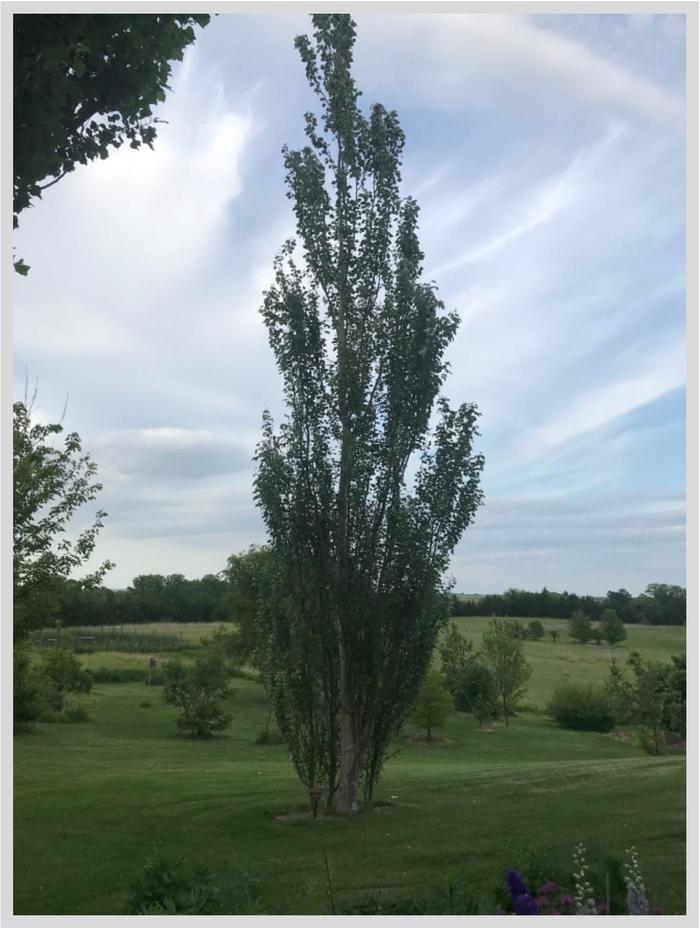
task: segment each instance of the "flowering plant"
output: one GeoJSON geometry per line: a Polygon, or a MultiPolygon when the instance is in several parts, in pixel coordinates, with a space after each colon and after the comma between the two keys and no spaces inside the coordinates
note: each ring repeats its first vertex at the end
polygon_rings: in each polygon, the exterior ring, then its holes
{"type": "MultiPolygon", "coordinates": [[[[506,875],[510,904],[505,908],[500,906],[496,915],[505,915],[509,912],[519,915],[606,915],[610,909],[610,900],[596,902],[584,845],[579,843],[574,850],[573,893],[549,880],[539,884],[534,894],[520,872],[510,868],[506,875]]],[[[660,909],[650,907],[636,849],[632,847],[625,852],[627,857],[624,866],[624,882],[627,892],[626,901],[628,915],[662,914],[660,909]]]]}

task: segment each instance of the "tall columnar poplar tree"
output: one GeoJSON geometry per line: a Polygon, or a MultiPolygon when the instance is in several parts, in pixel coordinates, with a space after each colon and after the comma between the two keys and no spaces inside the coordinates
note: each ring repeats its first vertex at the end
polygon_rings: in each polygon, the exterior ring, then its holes
{"type": "Polygon", "coordinates": [[[305,116],[307,143],[301,150],[284,150],[289,196],[295,208],[298,241],[286,241],[275,263],[275,282],[265,295],[262,313],[283,379],[288,415],[277,431],[266,413],[257,458],[256,494],[275,551],[283,600],[267,626],[272,657],[272,689],[282,730],[295,735],[289,749],[308,789],[320,788],[340,812],[353,812],[358,806],[360,784],[369,798],[390,742],[409,713],[424,676],[445,611],[444,575],[450,555],[481,501],[479,481],[484,459],[472,450],[478,412],[472,403],[453,408],[439,394],[448,370],[443,356],[459,325],[456,313],[446,313],[432,283],[422,280],[422,254],[417,237],[418,205],[398,192],[404,136],[395,113],[376,103],[364,116],[351,72],[355,25],[347,14],[313,15],[314,39],[302,35],[295,41],[322,112],[305,116]],[[411,486],[405,481],[409,463],[416,468],[411,486]],[[439,414],[431,436],[430,419],[436,405],[439,414]]]}

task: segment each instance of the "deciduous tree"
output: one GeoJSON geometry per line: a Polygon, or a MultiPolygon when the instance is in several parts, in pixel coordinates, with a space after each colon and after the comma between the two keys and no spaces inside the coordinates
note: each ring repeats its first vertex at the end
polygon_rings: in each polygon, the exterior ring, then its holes
{"type": "Polygon", "coordinates": [[[531,676],[532,668],[525,660],[523,646],[518,629],[519,624],[507,619],[492,619],[488,631],[483,634],[481,651],[495,678],[500,704],[506,724],[509,725],[509,718],[513,716],[525,691],[525,685],[531,676]]]}
{"type": "MultiPolygon", "coordinates": [[[[52,441],[64,431],[60,423],[42,424],[32,420],[32,403],[16,402],[13,411],[13,583],[15,638],[23,638],[33,625],[48,623],[57,605],[56,588],[59,583],[83,564],[92,554],[106,513],[100,509],[95,513],[91,524],[71,540],[68,535],[69,524],[77,510],[95,500],[102,486],[96,479],[96,465],[82,449],[79,435],[74,432],[65,436],[62,443],[52,441]]],[[[98,584],[113,564],[106,560],[96,571],[82,581],[86,584],[98,584]]]]}
{"type": "Polygon", "coordinates": [[[602,613],[600,618],[599,625],[600,632],[602,636],[608,644],[613,645],[627,638],[627,633],[622,620],[614,609],[605,609],[602,613]]]}
{"type": "Polygon", "coordinates": [[[419,691],[416,702],[411,714],[411,721],[418,726],[426,730],[426,736],[428,741],[432,740],[433,729],[442,727],[447,720],[454,706],[452,698],[445,686],[441,676],[437,671],[433,670],[428,672],[419,691]]]}
{"type": "Polygon", "coordinates": [[[283,380],[289,416],[277,431],[266,413],[257,458],[256,496],[278,557],[290,654],[295,656],[294,667],[280,666],[278,677],[289,707],[318,693],[315,734],[327,797],[337,793],[337,810],[350,813],[358,807],[358,786],[362,777],[369,797],[392,738],[409,713],[425,673],[447,605],[441,580],[453,549],[482,499],[478,484],[484,460],[472,451],[478,412],[472,403],[453,408],[439,395],[448,370],[444,355],[459,325],[456,313],[445,313],[432,282],[423,281],[417,203],[398,192],[404,136],[395,113],[376,103],[365,116],[351,72],[355,25],[347,14],[313,15],[314,36],[295,40],[310,84],[319,99],[321,114],[306,113],[307,146],[284,152],[288,186],[295,213],[299,245],[287,241],[275,264],[275,281],[265,296],[263,316],[283,380]],[[413,487],[405,485],[409,461],[416,464],[413,487]],[[439,414],[432,438],[428,429],[435,406],[439,414]]]}
{"type": "Polygon", "coordinates": [[[593,631],[590,618],[580,611],[577,611],[572,614],[568,624],[568,631],[570,636],[583,644],[587,643],[593,635],[593,631]]]}

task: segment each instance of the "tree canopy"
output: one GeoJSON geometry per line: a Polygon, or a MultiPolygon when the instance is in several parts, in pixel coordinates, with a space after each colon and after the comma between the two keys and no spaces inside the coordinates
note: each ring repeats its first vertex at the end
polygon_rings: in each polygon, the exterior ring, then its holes
{"type": "MultiPolygon", "coordinates": [[[[97,158],[106,158],[111,150],[127,143],[133,148],[154,144],[157,120],[153,116],[153,107],[165,98],[173,60],[181,60],[185,48],[195,40],[194,25],[205,26],[211,18],[207,15],[122,14],[106,13],[75,14],[15,13],[13,17],[13,206],[15,227],[20,212],[45,190],[79,165],[97,158]]],[[[17,270],[26,274],[27,266],[19,262],[17,270]]]]}
{"type": "MultiPolygon", "coordinates": [[[[46,623],[56,606],[55,586],[83,564],[92,555],[106,512],[97,510],[90,525],[83,529],[71,540],[68,535],[69,523],[78,509],[96,499],[103,486],[96,479],[96,465],[82,449],[79,434],[72,432],[65,436],[62,447],[52,440],[63,432],[61,423],[43,424],[32,421],[32,403],[16,402],[13,409],[13,581],[15,635],[21,638],[33,624],[46,623]]],[[[103,576],[113,565],[106,561],[84,581],[91,585],[99,584],[103,576]]]]}

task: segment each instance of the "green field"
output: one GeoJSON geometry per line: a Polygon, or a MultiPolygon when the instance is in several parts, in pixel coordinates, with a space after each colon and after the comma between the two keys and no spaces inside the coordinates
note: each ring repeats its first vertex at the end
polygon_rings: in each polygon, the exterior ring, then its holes
{"type": "MultiPolygon", "coordinates": [[[[520,714],[509,727],[497,723],[479,730],[470,716],[454,713],[444,732],[446,744],[414,744],[408,738],[417,731],[409,725],[398,740],[377,791],[378,810],[349,818],[327,817],[314,822],[296,815],[306,800],[282,745],[255,745],[267,717],[267,698],[260,684],[238,678],[229,705],[234,724],[221,736],[205,743],[176,737],[174,708],[162,704],[160,689],[137,684],[96,685],[89,699],[92,721],[79,724],[40,724],[33,733],[15,738],[15,912],[19,914],[105,914],[125,912],[128,890],[154,846],[215,872],[225,912],[300,913],[330,912],[322,853],[328,853],[336,910],[346,910],[371,894],[394,896],[439,887],[452,879],[483,913],[495,911],[495,892],[507,867],[523,867],[532,854],[555,867],[568,866],[574,844],[583,840],[593,858],[606,854],[621,857],[627,846],[636,845],[651,898],[667,913],[685,912],[685,758],[677,753],[650,758],[633,742],[603,734],[567,732],[533,711],[520,714]]],[[[634,647],[646,658],[664,658],[684,650],[682,628],[632,627],[628,641],[611,649],[550,640],[525,644],[534,669],[527,704],[542,707],[553,684],[561,678],[603,680],[610,653],[625,658],[634,647]]],[[[149,655],[102,653],[80,656],[91,667],[144,666],[149,655]]],[[[463,632],[477,640],[488,620],[465,618],[457,620],[463,632]]],[[[195,643],[203,627],[178,629],[195,643]]]]}
{"type": "MultiPolygon", "coordinates": [[[[567,635],[567,620],[541,619],[547,633],[541,641],[524,641],[524,649],[527,660],[533,667],[533,673],[527,686],[526,703],[543,709],[554,686],[563,680],[574,680],[581,683],[600,684],[606,680],[610,661],[614,658],[623,664],[634,650],[638,651],[645,660],[670,661],[671,655],[685,653],[685,628],[677,626],[654,626],[632,625],[626,626],[628,638],[614,646],[589,644],[583,645],[573,640],[567,635]],[[555,644],[549,634],[550,629],[558,630],[559,636],[555,644]]],[[[459,617],[453,619],[462,634],[473,641],[475,648],[479,647],[482,634],[488,627],[490,619],[483,617],[459,617]]],[[[519,620],[526,625],[529,620],[519,620]]]]}

